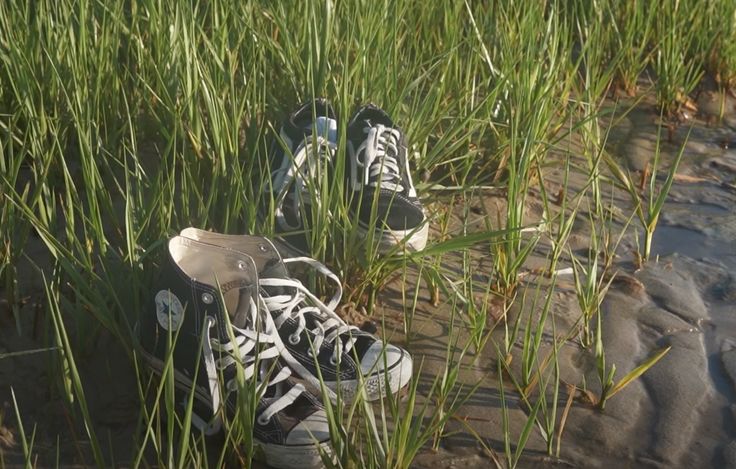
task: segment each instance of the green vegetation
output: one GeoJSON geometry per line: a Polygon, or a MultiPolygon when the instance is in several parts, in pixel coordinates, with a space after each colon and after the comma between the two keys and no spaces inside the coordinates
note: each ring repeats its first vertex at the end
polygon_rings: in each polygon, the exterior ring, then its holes
{"type": "MultiPolygon", "coordinates": [[[[271,172],[267,154],[280,120],[300,102],[319,95],[331,98],[344,122],[356,103],[374,102],[391,112],[410,138],[411,164],[433,226],[430,243],[424,252],[379,254],[371,239],[362,239],[348,214],[341,182],[318,181],[309,189],[325,203],[315,209],[310,252],[344,278],[347,300],[373,312],[385,285],[398,278],[403,285],[404,332],[411,351],[417,305],[427,296],[451,312],[444,372],[423,387],[418,372],[403,399],[395,395],[374,406],[359,398],[348,408],[339,400],[328,405],[336,461],[325,455],[326,463],[350,467],[408,467],[419,452],[439,447],[456,412],[473,393],[478,383],[464,383],[458,371],[493,346],[495,362],[487,382],[498,384],[504,417],[499,433],[501,458],[478,437],[496,463],[517,467],[531,432],[540,431],[550,454],[558,457],[573,390],[563,412],[557,407],[563,393],[558,352],[578,338],[597,363],[600,379],[599,407],[666,354],[663,349],[616,382],[614,366],[606,366],[599,308],[611,283],[616,242],[604,195],[609,188],[629,195],[646,235],[642,259],[649,260],[654,231],[684,150],[684,142],[674,161],[661,161],[659,143],[641,188],[632,174],[606,153],[607,130],[601,122],[604,101],[624,94],[641,96],[652,88],[664,121],[673,122],[706,72],[725,90],[732,90],[736,80],[736,3],[729,0],[709,1],[706,15],[697,0],[638,2],[608,0],[430,1],[310,1],[170,2],[155,0],[42,0],[27,2],[0,2],[0,289],[19,335],[29,335],[39,320],[49,364],[49,393],[64,398],[71,421],[84,431],[59,438],[75,438],[77,463],[108,466],[114,463],[186,467],[219,466],[229,457],[249,465],[253,442],[248,428],[258,387],[241,380],[242,414],[229,423],[217,454],[191,426],[192,392],[183,415],[175,411],[173,367],[168,362],[161,377],[151,375],[133,353],[137,318],[145,303],[165,239],[189,225],[230,233],[272,233],[272,219],[260,224],[255,217],[271,172]],[[77,366],[92,354],[101,336],[121,343],[137,376],[140,404],[134,454],[114,454],[96,428],[77,366]],[[552,303],[560,263],[572,268],[581,317],[573,329],[558,334],[552,303]],[[584,206],[594,242],[586,258],[566,248],[571,231],[584,206]],[[552,281],[525,276],[525,262],[549,240],[546,272],[552,281]],[[566,178],[559,197],[547,192],[545,170],[562,159],[566,178]],[[528,417],[519,435],[511,435],[510,395],[515,396],[528,417]],[[32,264],[44,290],[26,284],[18,266],[32,264]],[[479,215],[468,207],[498,193],[498,212],[485,208],[479,215]],[[571,194],[567,178],[574,172],[587,180],[583,192],[571,194]],[[542,191],[542,217],[529,215],[529,201],[542,191]],[[45,250],[39,259],[27,256],[27,248],[39,239],[45,250]],[[479,255],[491,259],[482,279],[474,273],[479,255]],[[40,319],[33,317],[29,301],[40,305],[40,319]],[[552,329],[552,344],[541,338],[552,329]],[[668,168],[664,182],[656,176],[668,168]]],[[[23,426],[24,412],[15,405],[15,425],[28,465],[53,465],[52,449],[37,464],[36,427],[23,426]]],[[[346,152],[343,125],[335,173],[342,174],[346,152]]]]}

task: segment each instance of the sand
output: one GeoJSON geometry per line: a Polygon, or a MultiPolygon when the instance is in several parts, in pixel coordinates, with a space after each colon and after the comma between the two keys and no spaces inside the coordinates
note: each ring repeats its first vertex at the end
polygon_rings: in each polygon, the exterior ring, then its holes
{"type": "MultiPolygon", "coordinates": [[[[659,467],[736,467],[736,228],[736,107],[728,97],[726,117],[721,124],[714,124],[713,107],[703,106],[700,114],[677,129],[672,142],[662,145],[663,162],[671,162],[692,123],[692,129],[677,177],[655,233],[652,259],[640,266],[633,255],[638,241],[631,228],[623,239],[613,270],[618,273],[600,309],[607,365],[616,364],[618,380],[657,350],[670,345],[670,352],[644,375],[609,400],[602,412],[578,392],[567,417],[559,458],[547,456],[545,441],[536,427],[528,442],[519,467],[659,467]]],[[[461,424],[450,425],[452,433],[437,453],[427,452],[418,457],[416,467],[494,467],[494,459],[505,460],[496,359],[490,347],[463,365],[466,384],[483,379],[478,392],[457,415],[473,417],[467,422],[496,454],[490,456],[461,424]]],[[[631,172],[644,170],[655,149],[658,117],[651,104],[643,104],[612,130],[608,148],[631,172]]],[[[425,304],[414,321],[419,332],[411,347],[416,356],[424,357],[426,382],[444,369],[442,326],[447,322],[447,305],[432,308],[425,304]]],[[[601,391],[593,352],[573,340],[559,350],[562,381],[582,388],[584,382],[594,397],[601,391]]],[[[561,276],[554,291],[553,313],[558,334],[572,326],[579,315],[572,278],[561,276]]],[[[506,402],[511,403],[509,414],[512,449],[529,414],[506,377],[506,402]]],[[[584,252],[590,241],[586,213],[570,238],[571,249],[584,252]]],[[[631,213],[631,202],[620,190],[612,198],[623,214],[631,213]]],[[[526,267],[543,264],[544,241],[526,267]]],[[[520,374],[521,349],[514,348],[511,369],[520,374]]],[[[564,384],[560,390],[558,420],[569,394],[564,384]]],[[[554,335],[549,325],[542,339],[548,351],[554,335]]],[[[552,170],[548,182],[552,186],[561,182],[559,171],[552,170]]],[[[581,179],[572,177],[572,190],[580,188],[581,179]]],[[[540,215],[531,202],[530,220],[540,215]]],[[[534,287],[540,280],[530,279],[525,286],[534,287]]],[[[512,308],[509,323],[520,312],[512,308]]],[[[479,250],[476,255],[482,259],[488,251],[479,250]]],[[[501,341],[502,333],[498,330],[493,337],[501,341]]],[[[476,203],[493,206],[487,199],[476,203]]],[[[558,268],[570,266],[562,259],[558,268]]]]}

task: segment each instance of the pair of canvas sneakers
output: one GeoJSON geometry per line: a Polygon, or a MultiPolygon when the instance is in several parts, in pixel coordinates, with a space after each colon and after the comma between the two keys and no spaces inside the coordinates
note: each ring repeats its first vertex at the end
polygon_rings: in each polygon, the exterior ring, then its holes
{"type": "MultiPolygon", "coordinates": [[[[412,360],[408,352],[344,322],[334,311],[342,295],[341,281],[326,266],[308,257],[283,258],[272,241],[260,236],[219,234],[189,227],[170,240],[158,284],[139,323],[139,339],[143,356],[154,371],[162,374],[171,365],[177,387],[195,395],[192,423],[208,435],[220,432],[224,418],[236,418],[245,380],[255,385],[257,402],[252,430],[258,456],[274,467],[321,467],[322,454],[331,454],[329,427],[321,396],[350,402],[360,393],[366,400],[377,400],[404,387],[412,376],[412,360]],[[301,283],[288,268],[300,264],[317,272],[336,285],[334,294],[326,304],[301,283]]],[[[409,243],[413,249],[421,249],[426,241],[426,223],[406,166],[406,146],[401,133],[382,110],[370,105],[359,109],[348,128],[349,177],[356,197],[378,201],[383,243],[409,243]]],[[[285,145],[274,156],[290,163],[281,165],[273,174],[275,197],[281,204],[276,217],[282,237],[297,249],[306,238],[294,228],[303,227],[305,177],[309,177],[312,156],[334,158],[336,121],[330,106],[325,101],[315,101],[296,110],[282,127],[281,140],[285,145]]],[[[360,202],[352,202],[357,217],[363,214],[360,202]]]]}
{"type": "Polygon", "coordinates": [[[275,230],[281,239],[298,252],[308,252],[311,222],[314,213],[318,212],[323,180],[333,185],[338,172],[336,168],[342,168],[346,200],[349,214],[360,234],[367,237],[369,230],[380,251],[388,251],[398,247],[417,252],[425,247],[428,235],[428,222],[410,175],[407,142],[404,134],[385,111],[372,104],[361,106],[354,112],[345,129],[346,146],[346,161],[341,165],[337,163],[338,120],[332,106],[325,99],[318,99],[302,105],[283,123],[277,143],[272,151],[271,178],[264,192],[268,194],[262,211],[265,219],[273,212],[275,230]]]}

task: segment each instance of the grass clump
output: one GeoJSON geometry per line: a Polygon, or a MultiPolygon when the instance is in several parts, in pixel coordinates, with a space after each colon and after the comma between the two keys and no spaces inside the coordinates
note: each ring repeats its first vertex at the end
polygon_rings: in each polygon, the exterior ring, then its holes
{"type": "Polygon", "coordinates": [[[660,11],[656,18],[656,51],[653,64],[657,77],[656,86],[657,102],[662,113],[671,118],[677,117],[685,105],[689,105],[689,96],[699,82],[702,76],[705,57],[703,48],[697,48],[697,43],[704,40],[703,35],[709,31],[703,26],[704,18],[699,6],[699,2],[693,1],[667,0],[662,3],[660,11]]]}

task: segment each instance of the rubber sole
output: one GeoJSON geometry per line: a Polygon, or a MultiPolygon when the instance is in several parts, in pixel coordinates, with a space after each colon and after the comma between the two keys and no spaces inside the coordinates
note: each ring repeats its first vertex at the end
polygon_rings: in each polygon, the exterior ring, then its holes
{"type": "MultiPolygon", "coordinates": [[[[375,228],[373,231],[374,240],[377,238],[377,245],[378,251],[382,254],[386,254],[394,250],[398,247],[404,247],[409,251],[415,252],[423,250],[426,246],[428,240],[429,230],[429,225],[425,220],[423,225],[418,229],[402,230],[392,230],[375,228]]],[[[363,239],[367,239],[369,234],[369,229],[361,224],[358,224],[358,233],[363,239]]]]}
{"type": "MultiPolygon", "coordinates": [[[[371,401],[379,400],[387,395],[387,390],[392,394],[396,393],[409,383],[411,379],[413,370],[413,362],[408,353],[404,352],[402,359],[392,367],[385,371],[375,372],[367,376],[363,377],[362,383],[365,391],[365,396],[366,400],[371,401]]],[[[359,380],[342,380],[338,382],[325,382],[326,386],[341,397],[342,400],[348,403],[352,402],[358,393],[361,383],[359,380]]]]}
{"type": "MultiPolygon", "coordinates": [[[[326,441],[308,445],[281,445],[265,443],[254,437],[255,453],[253,458],[263,462],[272,467],[280,469],[307,468],[323,468],[322,453],[332,458],[334,454],[330,442],[326,441]]],[[[189,393],[194,385],[195,398],[203,405],[211,405],[207,392],[183,374],[175,370],[174,374],[175,386],[181,391],[189,393]]],[[[161,360],[143,351],[139,351],[149,367],[156,375],[161,376],[164,364],[161,360]]],[[[205,429],[199,429],[209,435],[216,433],[207,433],[205,429]]]]}

